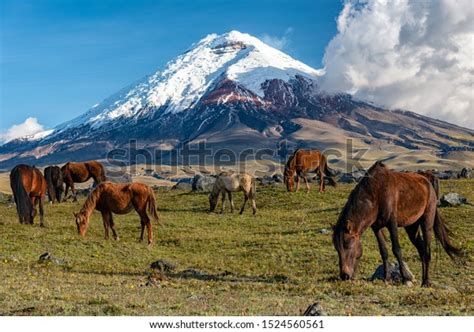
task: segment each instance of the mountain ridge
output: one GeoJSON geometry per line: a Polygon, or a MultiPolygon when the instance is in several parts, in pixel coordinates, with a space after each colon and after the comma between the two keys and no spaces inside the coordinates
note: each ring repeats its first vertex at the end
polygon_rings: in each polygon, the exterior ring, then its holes
{"type": "Polygon", "coordinates": [[[38,163],[57,163],[69,160],[104,159],[109,150],[129,147],[131,139],[148,148],[162,147],[171,148],[206,140],[210,148],[228,148],[238,151],[251,147],[275,148],[284,141],[291,147],[302,146],[329,149],[336,147],[343,150],[348,139],[357,139],[357,149],[372,149],[366,162],[376,159],[394,157],[400,160],[415,152],[422,157],[414,158],[411,162],[427,160],[426,166],[465,165],[471,162],[455,157],[454,151],[465,151],[470,155],[474,149],[474,131],[408,111],[388,110],[365,101],[358,100],[347,94],[328,94],[320,89],[318,82],[323,72],[312,68],[269,46],[252,36],[234,31],[221,35],[211,34],[195,44],[192,48],[168,63],[163,71],[158,71],[108,97],[82,115],[60,125],[46,135],[31,140],[21,139],[7,143],[0,147],[0,167],[7,168],[19,162],[38,163]],[[329,138],[328,131],[338,132],[339,136],[329,138]],[[317,139],[325,136],[324,143],[317,139]]]}

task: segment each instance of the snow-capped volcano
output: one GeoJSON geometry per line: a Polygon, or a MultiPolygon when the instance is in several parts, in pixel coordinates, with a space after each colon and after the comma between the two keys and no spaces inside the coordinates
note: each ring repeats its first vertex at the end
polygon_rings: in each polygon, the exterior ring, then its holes
{"type": "Polygon", "coordinates": [[[126,89],[91,108],[87,113],[57,128],[59,129],[89,123],[94,129],[118,118],[130,118],[147,115],[142,109],[159,109],[163,114],[170,113],[177,113],[192,108],[218,79],[227,79],[235,82],[261,98],[265,97],[262,86],[265,81],[272,79],[277,79],[287,82],[298,75],[313,79],[321,75],[321,71],[312,68],[282,52],[269,46],[253,36],[236,31],[232,31],[223,35],[211,34],[196,43],[186,52],[167,64],[165,69],[145,78],[130,88],[126,89]]]}
{"type": "Polygon", "coordinates": [[[170,149],[206,142],[208,148],[217,149],[224,148],[235,152],[260,148],[273,149],[284,141],[293,146],[308,146],[321,149],[331,148],[345,151],[347,138],[353,139],[358,149],[372,150],[373,156],[366,160],[384,157],[404,163],[410,162],[414,158],[402,159],[414,152],[424,155],[419,159],[428,160],[446,158],[472,152],[474,148],[474,131],[409,112],[387,110],[353,98],[346,94],[328,94],[320,90],[318,83],[324,71],[316,70],[247,34],[233,31],[222,35],[211,34],[201,40],[184,53],[168,63],[165,68],[125,88],[96,105],[82,115],[37,137],[14,140],[0,147],[0,167],[6,168],[18,163],[57,163],[71,160],[104,159],[108,152],[116,148],[124,148],[132,157],[136,147],[170,149]]]}

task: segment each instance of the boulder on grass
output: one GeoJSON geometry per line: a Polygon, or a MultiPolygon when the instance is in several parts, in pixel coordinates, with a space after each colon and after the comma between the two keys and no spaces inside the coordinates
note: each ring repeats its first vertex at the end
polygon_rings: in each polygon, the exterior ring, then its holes
{"type": "Polygon", "coordinates": [[[216,180],[216,177],[209,175],[198,174],[193,177],[192,182],[192,191],[195,192],[208,192],[212,191],[213,186],[216,180]]]}
{"type": "Polygon", "coordinates": [[[452,192],[447,194],[446,194],[441,197],[440,202],[441,206],[447,207],[458,206],[465,204],[467,204],[467,199],[457,193],[452,192]]]}
{"type": "MultiPolygon", "coordinates": [[[[391,280],[396,282],[400,282],[403,280],[402,279],[398,262],[394,263],[390,263],[388,264],[389,274],[391,280]]],[[[384,280],[384,269],[383,265],[379,265],[375,271],[371,278],[371,281],[378,280],[384,280]]],[[[410,270],[405,262],[404,261],[404,266],[409,276],[409,281],[414,281],[415,279],[413,274],[410,270]]]]}

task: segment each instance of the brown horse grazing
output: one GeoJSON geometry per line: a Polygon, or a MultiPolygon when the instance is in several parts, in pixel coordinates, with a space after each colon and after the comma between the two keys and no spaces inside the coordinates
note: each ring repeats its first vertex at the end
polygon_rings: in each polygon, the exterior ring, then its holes
{"type": "Polygon", "coordinates": [[[257,211],[255,200],[256,192],[256,183],[254,177],[246,173],[238,173],[231,171],[226,171],[219,174],[214,185],[209,197],[210,207],[210,212],[213,212],[217,206],[219,195],[222,194],[222,205],[221,214],[224,210],[226,193],[228,196],[231,207],[231,213],[235,208],[232,196],[232,192],[244,191],[244,201],[239,214],[243,214],[245,206],[249,198],[252,202],[253,215],[255,215],[257,211]]]}
{"type": "Polygon", "coordinates": [[[288,160],[284,172],[284,182],[286,185],[288,191],[293,191],[295,172],[296,174],[296,191],[298,191],[301,177],[304,179],[308,193],[311,190],[307,179],[307,173],[313,171],[319,174],[320,181],[319,192],[323,192],[325,188],[324,178],[326,175],[331,186],[336,186],[336,183],[332,177],[329,166],[328,168],[326,157],[318,150],[309,150],[297,149],[292,156],[288,160]]]}
{"type": "Polygon", "coordinates": [[[361,235],[367,228],[371,227],[377,239],[385,273],[385,280],[389,280],[388,267],[388,254],[382,229],[388,227],[392,244],[392,250],[398,261],[403,282],[408,284],[409,278],[403,263],[398,237],[397,227],[404,227],[411,241],[415,245],[422,262],[422,286],[430,286],[429,269],[431,254],[430,248],[432,232],[450,257],[460,256],[463,252],[452,245],[448,229],[443,221],[437,208],[437,196],[435,190],[429,180],[423,175],[412,173],[401,173],[389,170],[380,162],[376,162],[366,173],[351,193],[340,215],[333,234],[333,242],[339,256],[340,277],[344,280],[353,279],[360,257],[362,256],[361,235]]]}
{"type": "Polygon", "coordinates": [[[143,240],[145,225],[148,232],[148,244],[152,244],[152,227],[149,215],[159,223],[159,218],[156,210],[155,197],[153,191],[149,186],[140,183],[118,184],[107,182],[103,182],[96,187],[89,195],[79,213],[74,213],[78,233],[82,236],[85,236],[89,223],[89,218],[94,209],[101,212],[105,231],[105,238],[108,239],[109,235],[108,229],[111,228],[114,239],[119,240],[114,225],[113,217],[112,213],[119,214],[128,214],[133,208],[139,214],[141,223],[141,232],[140,241],[143,240]]]}
{"type": "Polygon", "coordinates": [[[61,203],[61,197],[63,190],[63,180],[61,170],[58,166],[49,166],[44,169],[44,176],[47,183],[47,191],[50,203],[54,203],[56,201],[61,203]]]}
{"type": "Polygon", "coordinates": [[[16,205],[20,224],[32,224],[35,216],[37,212],[35,206],[39,203],[40,219],[40,226],[44,226],[44,202],[46,190],[46,182],[40,171],[36,168],[28,165],[20,164],[13,168],[10,174],[10,183],[16,205]]]}
{"type": "Polygon", "coordinates": [[[73,201],[77,201],[76,191],[74,187],[74,183],[81,183],[85,182],[91,178],[94,180],[94,185],[100,184],[102,182],[106,181],[104,166],[100,163],[96,161],[89,161],[77,163],[69,162],[61,167],[61,171],[65,185],[66,183],[64,201],[66,201],[67,196],[69,188],[70,187],[73,194],[73,201]]]}

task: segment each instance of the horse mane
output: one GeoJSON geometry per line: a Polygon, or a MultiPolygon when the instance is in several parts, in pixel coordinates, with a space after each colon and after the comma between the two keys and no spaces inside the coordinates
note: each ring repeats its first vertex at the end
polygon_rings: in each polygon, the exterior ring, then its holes
{"type": "Polygon", "coordinates": [[[351,192],[346,203],[338,216],[338,220],[336,224],[333,228],[333,240],[334,242],[338,234],[342,234],[346,228],[347,224],[348,216],[351,210],[357,203],[357,198],[360,191],[368,186],[370,182],[374,180],[374,176],[380,172],[387,170],[386,165],[381,161],[376,161],[366,172],[363,178],[362,178],[351,192]]]}
{"type": "Polygon", "coordinates": [[[104,190],[104,186],[102,185],[98,185],[88,196],[81,209],[79,213],[84,214],[88,216],[90,216],[95,208],[98,200],[101,196],[104,190]]]}
{"type": "Polygon", "coordinates": [[[288,160],[285,166],[284,174],[290,175],[290,171],[292,173],[294,173],[296,161],[296,154],[302,149],[300,148],[299,148],[295,150],[293,154],[288,160]]]}

